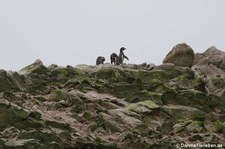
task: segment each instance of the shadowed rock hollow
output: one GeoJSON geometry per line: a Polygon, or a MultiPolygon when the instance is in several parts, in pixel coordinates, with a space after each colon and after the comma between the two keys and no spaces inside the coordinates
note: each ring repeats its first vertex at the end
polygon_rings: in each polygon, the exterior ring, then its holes
{"type": "Polygon", "coordinates": [[[48,148],[101,149],[165,149],[178,148],[176,144],[187,143],[199,143],[222,144],[225,142],[225,110],[224,59],[225,53],[213,47],[201,54],[195,54],[194,66],[183,67],[168,63],[157,66],[147,65],[148,64],[137,65],[125,64],[121,66],[115,66],[107,64],[95,66],[79,65],[75,67],[70,66],[64,67],[53,65],[47,67],[39,60],[17,72],[8,72],[0,69],[0,148],[12,149],[37,148],[48,148]]]}

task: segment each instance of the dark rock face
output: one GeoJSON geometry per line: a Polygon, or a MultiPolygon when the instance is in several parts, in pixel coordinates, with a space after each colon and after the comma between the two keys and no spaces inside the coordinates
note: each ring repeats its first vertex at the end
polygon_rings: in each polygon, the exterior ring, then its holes
{"type": "Polygon", "coordinates": [[[213,144],[223,144],[225,141],[225,100],[224,72],[222,64],[212,58],[218,54],[221,56],[224,52],[215,50],[208,50],[202,54],[196,54],[195,64],[192,68],[174,65],[167,63],[157,66],[144,63],[140,65],[130,64],[119,66],[106,64],[97,66],[79,65],[75,67],[70,66],[64,67],[53,65],[46,67],[40,60],[22,69],[19,73],[13,72],[0,71],[0,148],[80,148],[99,148],[120,149],[128,148],[132,149],[167,148],[175,148],[181,143],[202,143],[209,142],[213,144]],[[207,61],[210,61],[209,66],[207,61]]]}
{"type": "Polygon", "coordinates": [[[14,88],[13,84],[10,82],[9,76],[8,76],[6,71],[2,70],[0,70],[0,83],[1,81],[0,86],[0,93],[2,91],[9,90],[14,88]]]}
{"type": "Polygon", "coordinates": [[[171,51],[168,53],[166,57],[163,61],[163,63],[172,63],[177,66],[190,67],[192,67],[194,60],[194,52],[190,46],[184,43],[180,44],[179,44],[173,47],[171,51]]]}

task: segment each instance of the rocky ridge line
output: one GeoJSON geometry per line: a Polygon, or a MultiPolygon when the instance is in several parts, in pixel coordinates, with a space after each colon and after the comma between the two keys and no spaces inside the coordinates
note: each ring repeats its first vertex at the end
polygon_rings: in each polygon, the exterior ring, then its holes
{"type": "Polygon", "coordinates": [[[0,70],[0,148],[14,149],[35,148],[50,148],[99,149],[104,148],[115,149],[119,148],[140,149],[165,149],[178,148],[176,144],[187,143],[199,143],[222,144],[225,142],[225,77],[225,67],[224,63],[225,53],[218,50],[214,47],[209,48],[206,52],[194,54],[190,51],[190,46],[184,44],[180,44],[174,47],[168,55],[173,54],[164,64],[157,66],[144,64],[138,65],[125,64],[121,66],[115,66],[107,64],[95,66],[82,65],[62,67],[55,65],[51,65],[47,67],[39,60],[17,72],[8,72],[4,70],[0,70]],[[183,60],[176,61],[176,56],[185,57],[183,60]],[[175,54],[177,48],[180,54],[175,54]],[[182,50],[182,48],[188,48],[189,50],[182,50]],[[187,67],[183,66],[188,62],[187,67]]]}

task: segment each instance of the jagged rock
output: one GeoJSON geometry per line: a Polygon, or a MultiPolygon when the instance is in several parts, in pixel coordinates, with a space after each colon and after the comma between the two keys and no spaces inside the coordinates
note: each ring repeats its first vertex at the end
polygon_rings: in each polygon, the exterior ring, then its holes
{"type": "Polygon", "coordinates": [[[211,47],[208,49],[203,53],[201,55],[200,53],[196,54],[195,59],[195,64],[192,68],[195,72],[196,76],[201,77],[205,83],[207,88],[207,92],[210,94],[212,94],[221,97],[221,99],[225,99],[223,97],[225,90],[224,82],[225,84],[225,52],[219,50],[215,47],[211,47]]]}
{"type": "Polygon", "coordinates": [[[163,61],[163,63],[173,63],[175,65],[185,67],[192,67],[194,60],[194,52],[190,46],[185,43],[181,43],[183,44],[179,44],[172,48],[172,50],[168,53],[166,57],[163,61]]]}
{"type": "Polygon", "coordinates": [[[207,127],[207,129],[212,130],[210,131],[215,132],[225,134],[225,124],[220,121],[216,121],[214,122],[210,122],[207,127]]]}
{"type": "Polygon", "coordinates": [[[151,110],[158,109],[159,107],[159,106],[150,100],[145,100],[147,101],[142,101],[135,103],[129,104],[127,107],[128,110],[133,111],[139,113],[149,113],[153,111],[151,110]]]}
{"type": "Polygon", "coordinates": [[[148,64],[145,62],[141,64],[122,64],[122,67],[128,69],[126,68],[133,69],[137,69],[152,70],[155,66],[155,64],[148,64]]]}
{"type": "Polygon", "coordinates": [[[140,101],[151,100],[157,104],[162,104],[161,98],[161,94],[160,93],[150,92],[146,90],[142,90],[138,92],[127,98],[127,102],[128,101],[132,103],[138,102],[140,101]]]}
{"type": "Polygon", "coordinates": [[[29,65],[25,67],[18,72],[21,74],[28,74],[33,73],[41,75],[44,74],[42,75],[47,75],[48,71],[48,70],[43,64],[41,60],[37,59],[35,62],[30,65],[29,65]]]}
{"type": "Polygon", "coordinates": [[[7,73],[10,81],[12,83],[15,88],[15,89],[20,90],[25,90],[26,88],[25,82],[25,78],[22,74],[21,76],[18,72],[9,72],[7,73]]]}
{"type": "Polygon", "coordinates": [[[0,102],[0,112],[1,110],[0,117],[1,118],[0,125],[0,130],[3,130],[8,127],[9,123],[10,125],[14,125],[16,122],[26,119],[28,116],[28,112],[24,111],[25,110],[18,108],[20,107],[11,106],[10,103],[2,102],[0,102]]]}
{"type": "Polygon", "coordinates": [[[175,103],[181,105],[189,106],[197,108],[201,110],[207,111],[211,111],[210,107],[208,106],[210,105],[209,98],[205,93],[194,90],[180,90],[182,91],[178,91],[171,99],[171,96],[167,97],[164,97],[163,101],[165,102],[163,103],[171,104],[175,103]]]}
{"type": "Polygon", "coordinates": [[[49,71],[51,71],[59,66],[55,64],[52,64],[47,67],[49,71]]]}
{"type": "Polygon", "coordinates": [[[167,106],[162,106],[162,109],[167,113],[176,119],[184,119],[186,118],[194,120],[204,120],[206,115],[206,113],[195,108],[187,106],[177,105],[165,105],[167,106]]]}
{"type": "Polygon", "coordinates": [[[68,78],[69,72],[67,68],[65,67],[55,67],[55,68],[51,70],[52,74],[52,78],[53,77],[59,80],[66,79],[68,78]]]}
{"type": "MultiPolygon", "coordinates": [[[[200,54],[196,59],[196,64],[192,68],[179,66],[171,63],[167,63],[157,66],[151,66],[146,63],[140,65],[132,64],[125,64],[121,66],[116,66],[108,64],[95,66],[79,65],[75,67],[69,66],[64,67],[52,65],[47,68],[39,60],[23,69],[20,73],[12,72],[0,71],[0,148],[93,148],[109,148],[113,149],[128,148],[134,149],[139,148],[145,149],[154,148],[176,148],[176,144],[187,143],[203,143],[207,142],[219,144],[224,143],[225,122],[224,118],[225,96],[224,76],[219,74],[224,72],[221,66],[218,62],[213,63],[208,66],[199,62],[203,60],[205,55],[200,54]],[[207,74],[206,79],[201,73],[207,74]],[[207,70],[207,67],[212,68],[212,70],[207,70]]],[[[214,53],[209,50],[206,54],[214,53]]]]}
{"type": "Polygon", "coordinates": [[[225,54],[224,52],[217,49],[217,48],[213,46],[209,48],[203,53],[201,55],[200,53],[196,53],[195,58],[194,64],[197,65],[213,65],[220,69],[225,70],[225,54]]]}
{"type": "Polygon", "coordinates": [[[112,93],[119,97],[129,97],[133,95],[137,92],[140,91],[140,88],[138,84],[136,83],[128,84],[130,83],[122,82],[118,82],[120,83],[116,83],[112,84],[113,90],[113,92],[112,93]]]}
{"type": "Polygon", "coordinates": [[[185,120],[183,121],[178,121],[178,123],[176,123],[173,127],[173,131],[174,133],[178,133],[185,130],[185,127],[191,124],[191,121],[189,120],[185,120]]]}
{"type": "Polygon", "coordinates": [[[10,90],[14,88],[14,87],[11,81],[10,80],[9,76],[8,76],[6,71],[2,70],[0,70],[0,92],[10,90]]]}
{"type": "Polygon", "coordinates": [[[201,135],[197,134],[195,135],[194,135],[188,138],[189,141],[199,141],[203,142],[204,140],[204,139],[201,135]]]}
{"type": "Polygon", "coordinates": [[[186,126],[187,131],[190,132],[195,133],[199,133],[203,131],[204,129],[204,122],[200,121],[195,121],[191,122],[188,126],[186,126]]]}

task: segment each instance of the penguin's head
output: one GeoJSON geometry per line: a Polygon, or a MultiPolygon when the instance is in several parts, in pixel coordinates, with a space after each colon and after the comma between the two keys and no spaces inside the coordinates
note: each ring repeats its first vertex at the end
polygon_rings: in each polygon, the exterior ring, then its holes
{"type": "Polygon", "coordinates": [[[121,47],[120,51],[122,52],[123,51],[127,49],[125,47],[121,47]]]}

